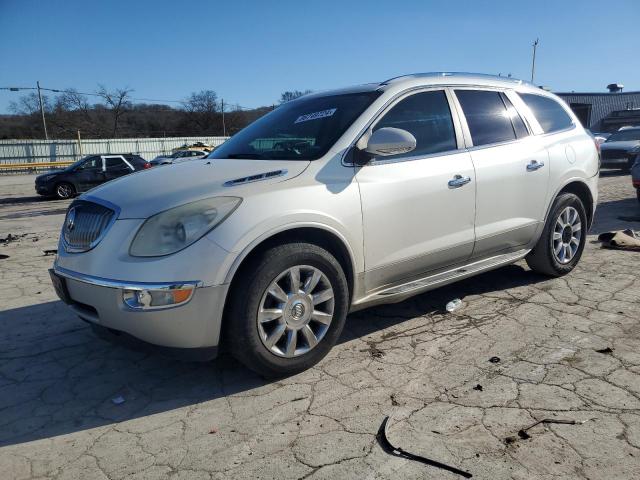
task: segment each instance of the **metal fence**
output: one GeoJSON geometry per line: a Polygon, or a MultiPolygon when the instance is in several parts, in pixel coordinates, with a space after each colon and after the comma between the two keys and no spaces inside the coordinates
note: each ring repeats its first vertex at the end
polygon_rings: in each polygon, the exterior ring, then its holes
{"type": "Polygon", "coordinates": [[[33,170],[55,167],[52,163],[60,163],[61,166],[80,159],[83,156],[94,154],[136,153],[149,161],[161,154],[170,153],[172,149],[177,148],[183,145],[201,142],[214,146],[222,144],[228,137],[170,137],[163,138],[100,139],[72,140],[0,140],[0,173],[7,172],[24,171],[24,167],[18,169],[18,165],[33,164],[33,170]],[[12,169],[11,165],[15,165],[16,169],[12,169]]]}

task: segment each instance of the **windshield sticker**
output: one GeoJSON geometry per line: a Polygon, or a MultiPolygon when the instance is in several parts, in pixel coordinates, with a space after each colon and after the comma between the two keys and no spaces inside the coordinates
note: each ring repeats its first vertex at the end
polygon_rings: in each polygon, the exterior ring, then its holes
{"type": "Polygon", "coordinates": [[[337,108],[329,109],[300,116],[295,120],[294,124],[318,119],[332,116],[337,110],[337,108]]]}

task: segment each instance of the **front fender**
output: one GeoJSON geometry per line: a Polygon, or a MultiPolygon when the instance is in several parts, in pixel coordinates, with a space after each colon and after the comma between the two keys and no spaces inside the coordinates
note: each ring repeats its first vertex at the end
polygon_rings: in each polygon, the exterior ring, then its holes
{"type": "Polygon", "coordinates": [[[219,269],[215,284],[226,284],[231,282],[239,267],[247,256],[257,247],[270,238],[276,235],[284,232],[302,228],[312,228],[322,230],[335,236],[342,243],[349,255],[353,269],[353,278],[356,278],[356,272],[361,272],[363,269],[363,257],[360,252],[355,252],[348,238],[341,229],[334,225],[330,225],[326,218],[321,219],[325,221],[314,221],[310,218],[309,214],[305,214],[303,219],[288,218],[287,222],[264,230],[259,234],[254,236],[249,233],[240,240],[229,254],[219,269]]]}

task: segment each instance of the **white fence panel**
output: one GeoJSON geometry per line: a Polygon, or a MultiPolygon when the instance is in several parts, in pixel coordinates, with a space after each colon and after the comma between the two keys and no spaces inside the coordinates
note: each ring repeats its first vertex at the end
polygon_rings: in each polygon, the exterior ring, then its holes
{"type": "Polygon", "coordinates": [[[119,139],[89,139],[81,141],[82,156],[80,150],[80,145],[77,140],[0,140],[0,165],[34,163],[36,168],[38,163],[61,162],[73,162],[84,156],[92,154],[115,153],[133,153],[141,155],[144,159],[151,160],[161,154],[170,153],[172,149],[197,142],[202,142],[214,146],[219,146],[229,137],[169,137],[167,138],[141,138],[119,139]]]}

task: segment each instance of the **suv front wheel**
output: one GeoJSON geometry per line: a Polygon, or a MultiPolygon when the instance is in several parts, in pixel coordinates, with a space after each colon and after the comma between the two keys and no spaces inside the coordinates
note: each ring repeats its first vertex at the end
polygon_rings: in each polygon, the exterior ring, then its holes
{"type": "Polygon", "coordinates": [[[535,272],[555,277],[564,275],[570,272],[578,262],[583,252],[587,234],[587,218],[584,206],[579,197],[571,193],[563,193],[557,197],[553,204],[541,236],[534,248],[525,258],[528,265],[535,272]]]}
{"type": "Polygon", "coordinates": [[[348,309],[349,297],[347,281],[339,263],[328,251],[314,244],[302,243],[291,243],[273,247],[265,251],[241,270],[231,292],[231,302],[225,325],[225,341],[230,346],[232,354],[249,368],[267,377],[290,375],[307,369],[322,359],[337,341],[344,325],[348,309]]]}

